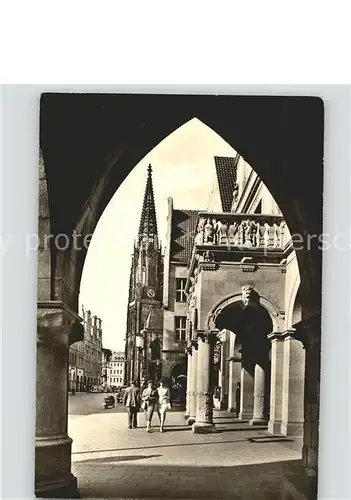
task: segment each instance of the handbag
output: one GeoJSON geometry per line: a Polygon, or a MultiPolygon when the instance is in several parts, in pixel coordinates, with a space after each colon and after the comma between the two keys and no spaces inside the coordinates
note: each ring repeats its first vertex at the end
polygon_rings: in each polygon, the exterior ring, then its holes
{"type": "Polygon", "coordinates": [[[145,411],[147,410],[147,402],[145,401],[143,401],[141,405],[141,409],[145,411]]]}
{"type": "Polygon", "coordinates": [[[167,404],[167,409],[170,410],[171,410],[171,404],[169,401],[167,404]]]}

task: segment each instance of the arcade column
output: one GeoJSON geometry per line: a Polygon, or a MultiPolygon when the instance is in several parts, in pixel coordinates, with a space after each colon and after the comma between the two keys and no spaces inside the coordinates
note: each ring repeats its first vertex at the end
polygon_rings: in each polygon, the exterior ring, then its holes
{"type": "Polygon", "coordinates": [[[237,402],[236,404],[238,382],[240,384],[241,376],[241,358],[234,357],[230,357],[228,361],[229,371],[229,381],[228,404],[228,412],[237,412],[237,402]]]}
{"type": "Polygon", "coordinates": [[[267,422],[267,400],[268,396],[267,391],[267,386],[269,370],[269,362],[268,351],[259,354],[255,364],[254,373],[254,394],[253,417],[250,421],[250,425],[265,425],[267,422]]]}
{"type": "Polygon", "coordinates": [[[189,417],[187,421],[188,425],[192,425],[196,420],[196,399],[197,377],[198,351],[198,343],[195,339],[191,341],[192,347],[192,353],[191,372],[190,376],[191,384],[189,390],[189,417]]]}
{"type": "Polygon", "coordinates": [[[188,419],[190,415],[190,411],[192,392],[192,365],[193,363],[192,350],[191,346],[188,346],[186,350],[187,354],[187,378],[186,399],[186,410],[184,416],[186,420],[188,419]]]}
{"type": "Polygon", "coordinates": [[[239,418],[242,420],[248,420],[252,419],[253,415],[254,405],[254,382],[255,364],[252,356],[248,353],[243,351],[242,356],[241,375],[240,384],[240,409],[239,418]]]}
{"type": "Polygon", "coordinates": [[[198,343],[197,377],[196,390],[196,420],[192,427],[193,433],[207,433],[215,431],[215,426],[213,422],[213,380],[212,380],[214,372],[214,349],[217,339],[216,334],[211,332],[197,331],[198,343]]]}
{"type": "Polygon", "coordinates": [[[81,318],[63,302],[58,301],[38,302],[37,321],[37,367],[36,396],[37,400],[35,462],[35,493],[37,497],[48,498],[77,498],[77,480],[71,473],[71,439],[67,434],[68,406],[68,393],[67,389],[68,375],[68,353],[69,345],[84,338],[84,329],[80,323],[81,318]]]}
{"type": "Polygon", "coordinates": [[[271,381],[270,404],[270,417],[268,425],[268,431],[273,434],[281,434],[282,412],[283,382],[284,352],[284,338],[282,334],[278,333],[271,333],[268,337],[271,341],[271,381]]]}
{"type": "Polygon", "coordinates": [[[281,434],[288,436],[294,436],[298,437],[303,435],[304,414],[304,389],[305,367],[305,351],[302,343],[294,338],[295,330],[285,331],[284,340],[283,380],[282,411],[282,417],[281,434]]]}

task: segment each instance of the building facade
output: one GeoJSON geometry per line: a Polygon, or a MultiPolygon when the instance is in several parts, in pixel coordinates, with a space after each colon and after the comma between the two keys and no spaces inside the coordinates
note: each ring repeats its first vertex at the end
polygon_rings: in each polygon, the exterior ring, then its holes
{"type": "Polygon", "coordinates": [[[106,363],[106,377],[105,382],[107,387],[121,387],[125,385],[125,352],[112,352],[111,356],[106,363]]]}
{"type": "Polygon", "coordinates": [[[82,312],[84,331],[84,339],[71,345],[69,349],[69,387],[71,391],[89,391],[94,386],[101,385],[102,381],[102,320],[96,316],[93,316],[90,310],[85,311],[82,305],[82,312]]]}
{"type": "Polygon", "coordinates": [[[193,425],[194,432],[210,432],[213,428],[212,412],[214,406],[236,412],[240,419],[247,420],[253,425],[266,425],[272,433],[303,436],[304,404],[305,352],[301,330],[301,309],[299,291],[300,279],[296,256],[288,228],[273,197],[254,171],[243,159],[238,156],[232,159],[215,158],[218,187],[211,192],[208,211],[198,214],[197,227],[190,262],[187,271],[186,291],[189,303],[187,338],[188,363],[187,410],[188,422],[193,425]]]}

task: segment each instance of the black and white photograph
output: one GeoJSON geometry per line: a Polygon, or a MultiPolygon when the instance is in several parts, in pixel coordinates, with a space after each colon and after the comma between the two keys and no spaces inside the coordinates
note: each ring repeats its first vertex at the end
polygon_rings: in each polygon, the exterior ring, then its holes
{"type": "Polygon", "coordinates": [[[311,96],[49,93],[40,95],[39,208],[38,235],[28,239],[27,245],[38,248],[37,308],[35,493],[38,498],[176,498],[280,500],[317,500],[319,441],[322,277],[322,251],[332,244],[323,234],[324,100],[311,96]]]}

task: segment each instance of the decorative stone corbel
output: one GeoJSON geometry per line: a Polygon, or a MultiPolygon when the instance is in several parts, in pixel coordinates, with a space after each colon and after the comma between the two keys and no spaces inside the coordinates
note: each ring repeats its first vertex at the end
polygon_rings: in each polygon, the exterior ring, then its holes
{"type": "Polygon", "coordinates": [[[241,260],[240,265],[240,267],[243,272],[255,272],[257,269],[257,265],[255,261],[252,257],[245,257],[241,260]]]}
{"type": "Polygon", "coordinates": [[[259,305],[259,295],[254,289],[251,285],[244,285],[242,288],[242,308],[246,309],[245,308],[259,305]]]}
{"type": "Polygon", "coordinates": [[[279,270],[280,268],[281,273],[286,273],[287,259],[286,258],[282,259],[282,260],[279,265],[279,270]]]}

